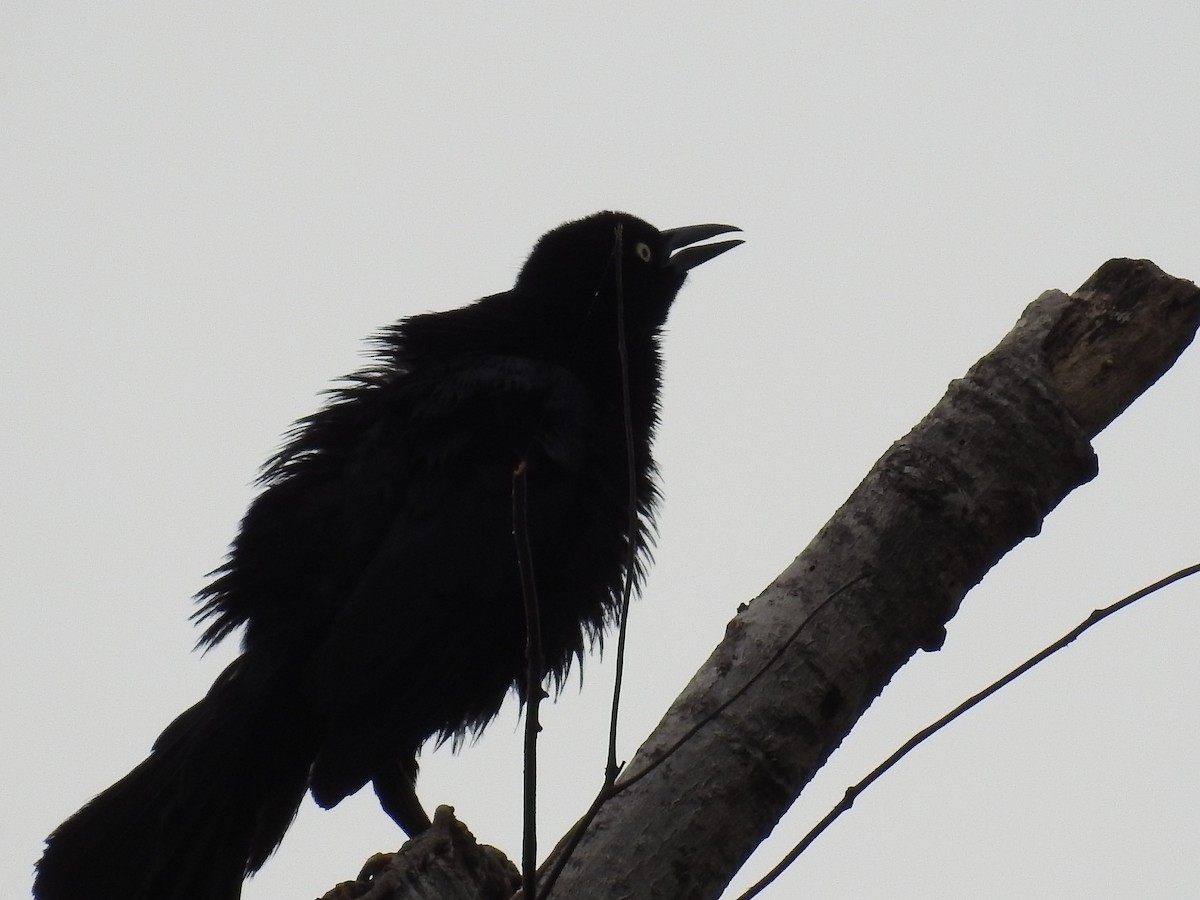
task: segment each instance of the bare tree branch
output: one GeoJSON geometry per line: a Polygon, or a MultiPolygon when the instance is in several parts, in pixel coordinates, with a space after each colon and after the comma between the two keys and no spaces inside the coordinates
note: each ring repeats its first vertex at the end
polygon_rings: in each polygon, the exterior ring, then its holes
{"type": "Polygon", "coordinates": [[[1007,551],[1039,530],[1043,519],[1069,492],[1097,474],[1089,440],[1162,375],[1192,340],[1200,318],[1200,292],[1193,283],[1172,278],[1147,261],[1111,260],[1071,296],[1050,290],[1030,305],[1009,335],[957,382],[918,426],[890,448],[803,553],[762,594],[733,619],[723,640],[616,782],[630,785],[604,804],[550,895],[554,898],[716,898],[894,674],[919,649],[937,649],[963,597],[1007,551]]]}
{"type": "Polygon", "coordinates": [[[517,889],[521,880],[516,868],[497,848],[478,844],[467,828],[456,820],[451,807],[441,806],[436,809],[430,829],[403,845],[398,852],[377,854],[367,861],[357,879],[339,884],[319,900],[466,900],[507,900],[517,889]]]}

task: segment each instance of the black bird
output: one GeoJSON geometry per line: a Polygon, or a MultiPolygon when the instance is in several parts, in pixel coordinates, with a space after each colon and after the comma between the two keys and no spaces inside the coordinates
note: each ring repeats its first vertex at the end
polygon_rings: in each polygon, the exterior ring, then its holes
{"type": "Polygon", "coordinates": [[[537,243],[511,289],[455,310],[405,318],[379,334],[375,365],[346,379],[323,409],[296,424],[282,450],[268,464],[224,566],[199,598],[205,648],[243,627],[242,653],[217,679],[206,696],[165,728],[145,761],[67,820],[49,838],[33,886],[39,900],[237,900],[243,879],[258,870],[280,843],[306,791],[326,809],[371,782],[385,811],[411,836],[430,824],[414,792],[417,752],[427,740],[457,740],[486,726],[511,688],[525,695],[525,617],[511,515],[512,472],[522,462],[527,466],[528,536],[536,579],[547,674],[558,684],[615,615],[629,550],[629,492],[622,359],[626,367],[641,533],[634,535],[640,576],[657,493],[650,449],[658,413],[660,329],[688,271],[742,241],[692,245],[738,228],[706,224],[662,231],[626,213],[602,212],[551,230],[537,243]],[[623,321],[625,354],[619,353],[618,321],[623,321]]]}

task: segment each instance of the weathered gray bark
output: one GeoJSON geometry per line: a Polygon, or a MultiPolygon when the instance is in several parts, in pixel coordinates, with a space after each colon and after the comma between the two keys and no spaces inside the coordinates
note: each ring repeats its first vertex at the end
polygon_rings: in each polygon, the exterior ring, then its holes
{"type": "Polygon", "coordinates": [[[1030,305],[1009,335],[962,378],[916,428],[890,448],[803,553],[758,598],[737,613],[720,644],[622,774],[623,789],[600,809],[553,889],[553,898],[715,898],[894,674],[919,648],[936,648],[964,596],[1011,547],[1038,532],[1043,519],[1070,491],[1094,477],[1097,465],[1088,441],[1166,371],[1193,338],[1200,318],[1200,292],[1193,283],[1167,276],[1149,261],[1111,260],[1071,296],[1049,290],[1030,305]]]}
{"type": "Polygon", "coordinates": [[[478,844],[467,828],[455,819],[451,808],[443,806],[435,810],[432,826],[427,832],[408,842],[397,852],[378,854],[368,860],[356,881],[340,883],[319,900],[453,900],[458,897],[473,900],[506,900],[519,888],[520,880],[516,867],[496,848],[478,844]]]}

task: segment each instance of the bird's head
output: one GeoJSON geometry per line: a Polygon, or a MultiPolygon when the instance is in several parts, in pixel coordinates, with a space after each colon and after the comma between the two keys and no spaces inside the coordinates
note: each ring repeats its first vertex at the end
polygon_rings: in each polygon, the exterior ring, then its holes
{"type": "Polygon", "coordinates": [[[659,230],[639,218],[622,212],[604,211],[560,226],[541,237],[518,276],[515,289],[540,294],[553,303],[591,302],[594,297],[608,303],[614,296],[619,282],[627,321],[657,328],[664,322],[668,311],[689,270],[744,242],[738,238],[707,244],[697,243],[725,233],[741,231],[734,226],[711,224],[659,230]]]}

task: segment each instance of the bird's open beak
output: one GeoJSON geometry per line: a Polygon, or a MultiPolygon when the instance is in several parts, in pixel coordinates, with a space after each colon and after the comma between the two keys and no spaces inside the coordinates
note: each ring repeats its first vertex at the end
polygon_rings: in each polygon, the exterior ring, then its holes
{"type": "Polygon", "coordinates": [[[669,264],[679,272],[684,273],[697,266],[744,242],[740,239],[724,241],[696,246],[688,246],[721,234],[742,231],[735,226],[716,224],[704,224],[664,230],[662,234],[666,239],[666,249],[670,255],[669,264]]]}

